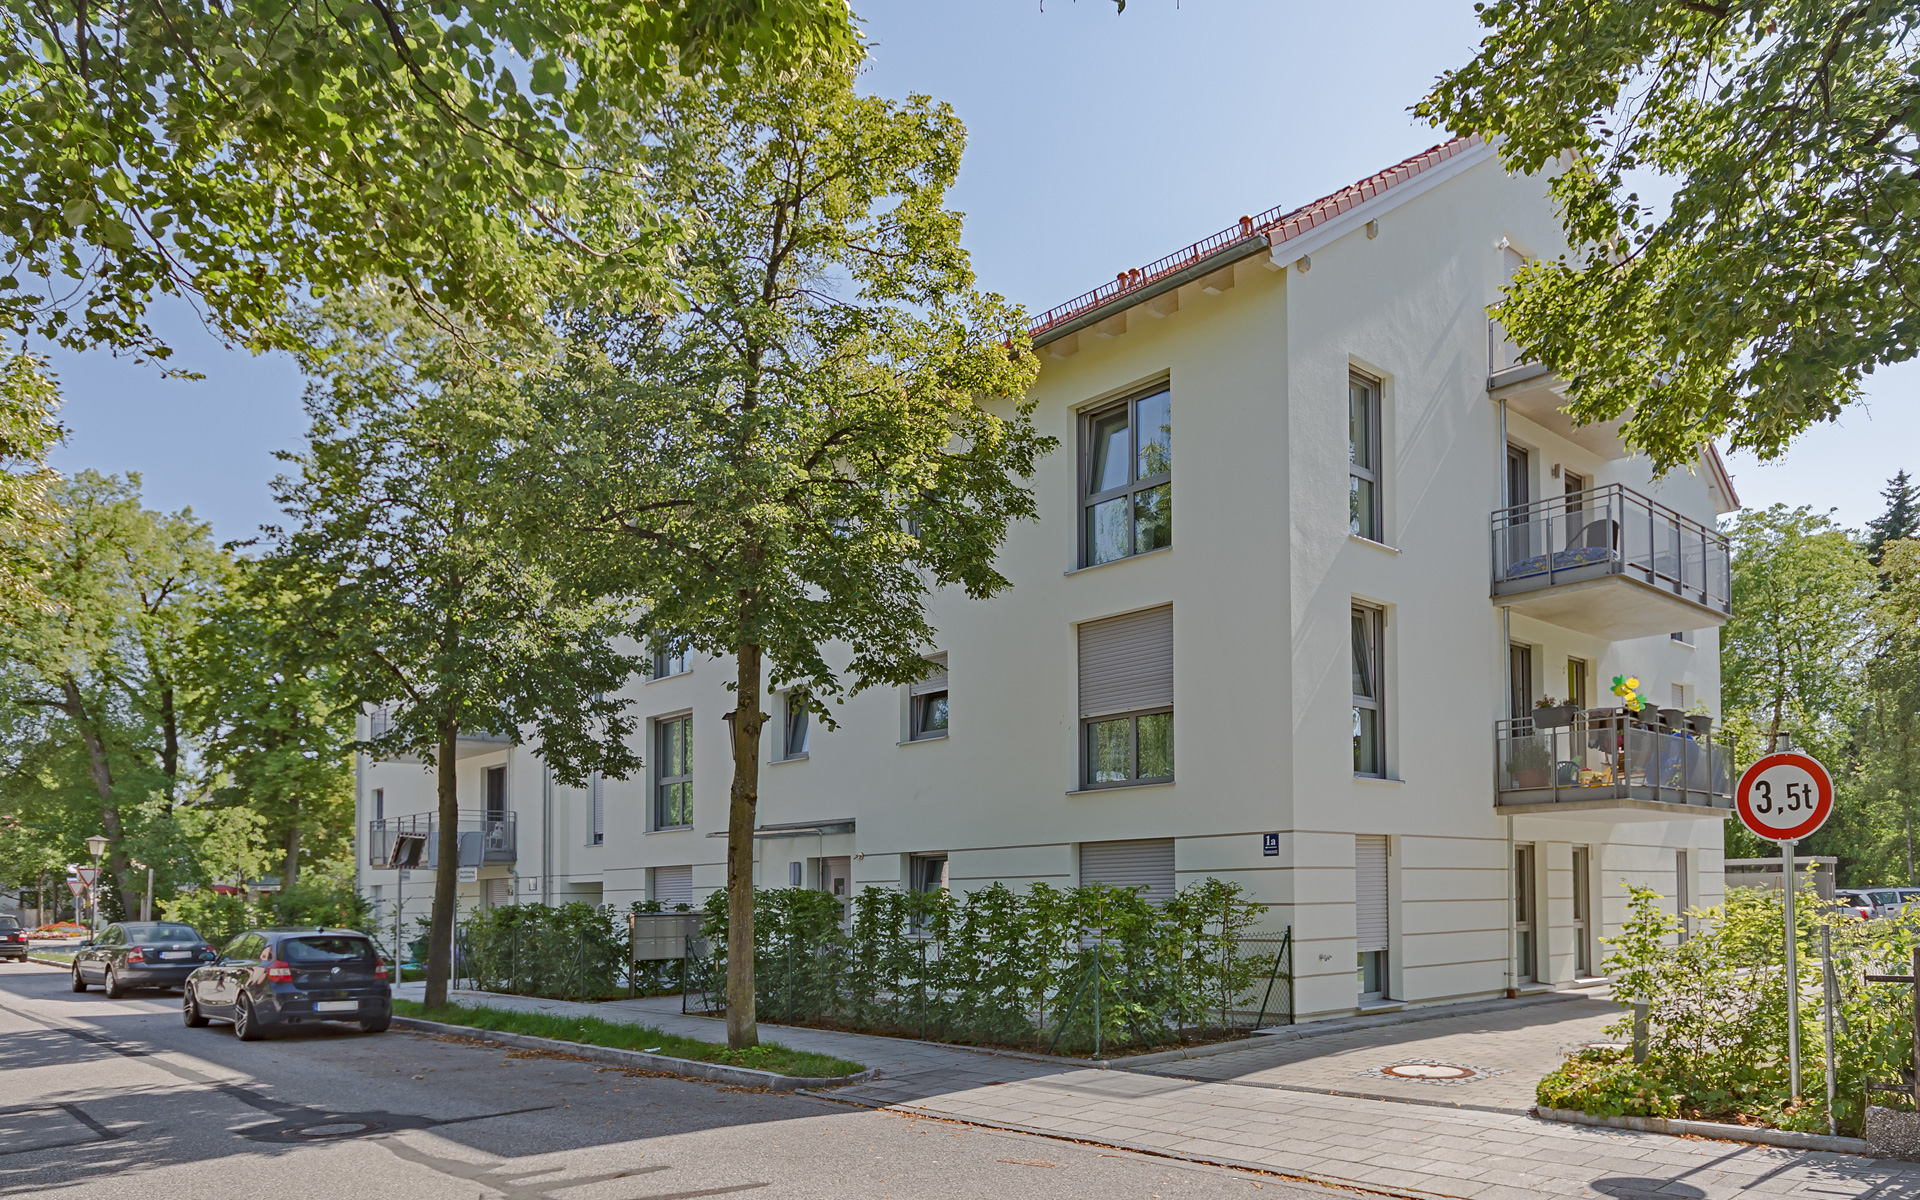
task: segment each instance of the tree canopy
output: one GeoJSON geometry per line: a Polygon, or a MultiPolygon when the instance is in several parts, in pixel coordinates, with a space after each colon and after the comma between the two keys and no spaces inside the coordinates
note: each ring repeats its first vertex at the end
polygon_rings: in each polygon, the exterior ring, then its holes
{"type": "Polygon", "coordinates": [[[848,70],[757,74],[727,88],[676,87],[642,127],[649,204],[695,227],[673,269],[685,311],[598,306],[567,315],[563,356],[551,377],[531,382],[515,422],[514,513],[532,540],[567,532],[565,557],[586,588],[638,601],[634,630],[642,640],[733,660],[735,703],[728,732],[734,767],[728,825],[730,1042],[753,1044],[752,859],[764,686],[796,685],[823,716],[827,701],[850,690],[919,679],[937,638],[923,607],[933,588],[950,587],[983,598],[1008,586],[992,560],[1009,524],[1035,513],[1025,479],[1052,441],[1034,432],[1024,395],[1035,370],[1015,308],[977,287],[947,195],[959,168],[965,130],[949,108],[919,95],[898,103],[858,94],[848,70]]]}
{"type": "Polygon", "coordinates": [[[1492,138],[1510,169],[1549,172],[1573,254],[1565,260],[1536,262],[1519,274],[1496,312],[1511,338],[1569,381],[1570,412],[1584,421],[1627,416],[1622,435],[1664,466],[1691,461],[1700,443],[1717,438],[1772,458],[1811,424],[1832,419],[1857,398],[1865,375],[1920,350],[1920,319],[1911,300],[1920,281],[1920,139],[1916,139],[1916,51],[1912,5],[1891,0],[1837,4],[1824,0],[1588,0],[1492,0],[1477,7],[1486,35],[1473,61],[1442,76],[1415,112],[1454,131],[1492,138]],[[1635,184],[1674,185],[1670,204],[1649,204],[1635,184]]]}

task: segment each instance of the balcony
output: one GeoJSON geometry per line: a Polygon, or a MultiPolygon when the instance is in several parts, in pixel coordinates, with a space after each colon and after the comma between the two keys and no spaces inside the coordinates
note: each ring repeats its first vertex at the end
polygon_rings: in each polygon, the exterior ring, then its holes
{"type": "Polygon", "coordinates": [[[1709,730],[1693,731],[1675,710],[1646,710],[1645,718],[1622,709],[1603,709],[1574,714],[1563,724],[1548,728],[1530,717],[1496,722],[1496,811],[1502,814],[1577,816],[1606,821],[1661,820],[1677,817],[1723,815],[1732,809],[1735,774],[1729,749],[1709,730]]]}
{"type": "MultiPolygon", "coordinates": [[[[457,732],[455,746],[455,759],[465,759],[477,755],[507,748],[514,742],[510,734],[464,729],[457,732]]],[[[391,713],[385,706],[372,709],[369,713],[369,739],[376,739],[386,734],[391,727],[391,713]]],[[[378,761],[416,763],[421,761],[417,755],[402,754],[382,757],[378,761]]]]}
{"type": "MultiPolygon", "coordinates": [[[[517,860],[516,814],[511,811],[490,813],[482,810],[460,810],[457,828],[460,866],[478,866],[494,863],[511,863],[517,860]]],[[[417,864],[422,869],[435,869],[437,864],[439,823],[437,814],[421,813],[371,820],[368,825],[368,862],[371,867],[391,869],[394,862],[395,843],[402,837],[424,837],[425,844],[417,864]]]]}
{"type": "Polygon", "coordinates": [[[1730,552],[1727,540],[1715,530],[1619,485],[1609,485],[1493,512],[1490,519],[1492,573],[1491,594],[1496,603],[1533,618],[1611,641],[1720,626],[1730,614],[1730,552]]]}
{"type": "Polygon", "coordinates": [[[1498,322],[1488,319],[1489,365],[1487,388],[1490,399],[1504,403],[1509,414],[1520,416],[1601,458],[1614,461],[1629,458],[1631,453],[1618,434],[1625,418],[1577,425],[1565,411],[1567,383],[1543,364],[1523,357],[1517,345],[1507,340],[1498,322]]]}

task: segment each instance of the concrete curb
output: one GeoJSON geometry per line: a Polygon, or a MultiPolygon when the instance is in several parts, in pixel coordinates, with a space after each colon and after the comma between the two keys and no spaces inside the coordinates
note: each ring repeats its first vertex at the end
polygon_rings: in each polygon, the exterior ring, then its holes
{"type": "Polygon", "coordinates": [[[1581,1125],[1614,1128],[1669,1135],[1685,1135],[1732,1141],[1755,1143],[1793,1149],[1821,1151],[1870,1157],[1867,1142],[1863,1139],[1704,1121],[1626,1116],[1598,1116],[1573,1110],[1562,1110],[1536,1106],[1532,1114],[1541,1119],[1581,1125]]]}
{"type": "Polygon", "coordinates": [[[677,1057],[457,1025],[396,1015],[391,1021],[395,1027],[429,1033],[461,1036],[523,1049],[547,1051],[615,1065],[716,1082],[760,1088],[778,1092],[834,1087],[867,1082],[881,1077],[876,1067],[852,1075],[829,1077],[795,1077],[762,1070],[683,1059],[677,1057]]]}

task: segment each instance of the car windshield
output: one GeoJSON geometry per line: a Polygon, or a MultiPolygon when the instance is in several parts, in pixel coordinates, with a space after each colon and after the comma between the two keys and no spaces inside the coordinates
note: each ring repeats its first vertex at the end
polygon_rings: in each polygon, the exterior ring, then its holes
{"type": "Polygon", "coordinates": [[[363,938],[340,936],[312,936],[290,939],[282,942],[280,948],[281,957],[295,963],[368,962],[373,960],[373,948],[371,942],[363,938]]]}
{"type": "Polygon", "coordinates": [[[156,923],[126,924],[123,928],[128,939],[134,942],[171,941],[183,941],[200,942],[200,936],[191,926],[175,923],[156,923]]]}
{"type": "Polygon", "coordinates": [[[17,930],[21,928],[19,921],[15,918],[11,916],[0,916],[0,930],[17,930]]]}

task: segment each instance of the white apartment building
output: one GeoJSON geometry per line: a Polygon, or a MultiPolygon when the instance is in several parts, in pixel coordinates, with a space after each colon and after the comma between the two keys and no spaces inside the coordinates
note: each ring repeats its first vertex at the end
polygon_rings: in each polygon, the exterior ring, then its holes
{"type": "MultiPolygon", "coordinates": [[[[934,672],[922,685],[849,698],[829,732],[771,700],[757,844],[759,885],[833,890],[1118,882],[1165,892],[1210,875],[1240,882],[1295,934],[1296,1009],[1303,1018],[1575,985],[1596,975],[1631,882],[1650,885],[1680,908],[1719,902],[1731,768],[1705,730],[1681,731],[1680,709],[1719,714],[1718,627],[1727,615],[1727,559],[1714,522],[1738,503],[1717,454],[1656,479],[1608,427],[1575,428],[1561,412],[1562,384],[1535,364],[1517,363],[1485,312],[1518,261],[1562,251],[1562,233],[1540,179],[1509,175],[1484,143],[1446,143],[1318,202],[1251,218],[1043,315],[1033,330],[1042,358],[1035,421],[1061,444],[1033,478],[1041,519],[1012,528],[999,563],[1014,588],[989,603],[936,594],[934,672]],[[1669,722],[1663,730],[1604,718],[1614,675],[1635,676],[1669,722]],[[1535,711],[1545,697],[1573,701],[1580,713],[1535,711]]],[[[463,739],[459,791],[483,852],[461,904],[698,901],[724,881],[729,662],[665,658],[628,692],[647,732],[644,776],[556,787],[532,746],[463,739]]],[[[427,911],[430,875],[369,866],[393,828],[428,821],[434,787],[417,763],[362,761],[358,779],[361,883],[390,917],[400,888],[409,920],[427,911]]]]}

